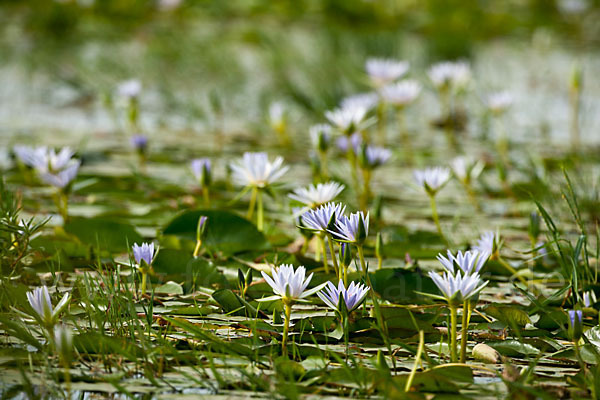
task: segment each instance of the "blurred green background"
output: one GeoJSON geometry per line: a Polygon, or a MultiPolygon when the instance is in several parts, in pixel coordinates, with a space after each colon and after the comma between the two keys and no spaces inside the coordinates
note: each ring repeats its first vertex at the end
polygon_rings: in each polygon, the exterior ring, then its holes
{"type": "MultiPolygon", "coordinates": [[[[412,76],[425,80],[425,69],[433,62],[445,59],[467,59],[472,61],[485,89],[500,90],[514,81],[526,94],[533,89],[522,84],[531,77],[518,77],[519,63],[533,74],[543,75],[545,59],[556,70],[544,78],[546,83],[563,79],[559,86],[566,91],[571,64],[579,59],[589,71],[598,68],[597,51],[600,41],[600,0],[305,0],[283,1],[258,0],[198,1],[95,0],[61,1],[37,0],[0,0],[0,98],[5,106],[0,113],[0,133],[4,139],[39,129],[111,131],[110,121],[102,114],[103,100],[124,79],[139,78],[145,89],[143,112],[152,119],[146,125],[150,131],[163,125],[176,129],[201,129],[214,119],[215,107],[224,109],[229,130],[252,129],[248,121],[260,123],[269,104],[276,99],[286,101],[307,124],[322,119],[323,111],[338,104],[341,98],[367,89],[363,69],[366,58],[374,56],[403,58],[412,61],[412,76]],[[498,66],[498,60],[514,60],[512,66],[498,66]],[[491,73],[476,63],[481,62],[496,68],[491,73]]],[[[542,116],[549,106],[541,104],[534,114],[542,116]]],[[[537,97],[546,98],[548,93],[541,92],[537,97]]]]}

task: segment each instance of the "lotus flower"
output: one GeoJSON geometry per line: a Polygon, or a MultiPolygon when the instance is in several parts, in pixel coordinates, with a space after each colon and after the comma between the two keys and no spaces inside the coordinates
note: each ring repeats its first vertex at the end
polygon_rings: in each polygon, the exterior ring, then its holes
{"type": "Polygon", "coordinates": [[[365,216],[362,211],[351,214],[348,218],[344,215],[336,216],[336,219],[334,229],[327,229],[333,236],[336,241],[358,244],[362,244],[368,235],[369,225],[369,212],[365,216]]]}
{"type": "Polygon", "coordinates": [[[479,273],[479,272],[489,257],[489,253],[481,253],[477,250],[464,252],[458,251],[455,257],[449,249],[447,252],[447,258],[440,253],[437,257],[447,271],[454,275],[457,270],[455,268],[456,265],[464,275],[469,275],[473,273],[479,273]]]}
{"type": "Polygon", "coordinates": [[[417,185],[421,186],[431,195],[436,193],[447,183],[450,178],[450,171],[448,168],[440,167],[436,167],[432,168],[427,168],[423,170],[413,170],[413,177],[417,185]]]}
{"type": "Polygon", "coordinates": [[[316,209],[310,210],[304,213],[301,218],[303,223],[303,227],[316,233],[322,234],[326,233],[330,223],[334,222],[333,217],[338,218],[345,213],[345,206],[341,203],[328,203],[321,206],[316,209]]]}
{"type": "Polygon", "coordinates": [[[489,281],[482,282],[482,281],[478,273],[474,273],[466,275],[462,275],[460,271],[453,274],[449,272],[445,272],[441,276],[433,271],[429,271],[429,276],[433,281],[442,293],[444,298],[452,305],[458,305],[476,295],[487,285],[489,281]]]}

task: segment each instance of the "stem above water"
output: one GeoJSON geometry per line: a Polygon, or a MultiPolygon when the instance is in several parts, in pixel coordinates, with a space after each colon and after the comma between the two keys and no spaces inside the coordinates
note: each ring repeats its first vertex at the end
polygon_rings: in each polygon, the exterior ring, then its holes
{"type": "MultiPolygon", "coordinates": [[[[329,274],[329,267],[327,257],[327,253],[325,240],[325,236],[321,235],[318,236],[321,246],[321,250],[323,254],[323,264],[324,270],[326,274],[329,274]]],[[[335,256],[332,252],[332,257],[336,257],[335,256]]]]}
{"type": "Polygon", "coordinates": [[[285,304],[285,318],[283,335],[282,340],[282,354],[286,356],[288,355],[287,350],[287,344],[288,338],[289,328],[291,317],[291,304],[287,303],[289,304],[285,304]]]}
{"type": "Polygon", "coordinates": [[[455,364],[458,360],[457,353],[457,307],[453,305],[450,305],[451,321],[450,331],[451,345],[450,351],[451,353],[451,362],[455,364]]]}

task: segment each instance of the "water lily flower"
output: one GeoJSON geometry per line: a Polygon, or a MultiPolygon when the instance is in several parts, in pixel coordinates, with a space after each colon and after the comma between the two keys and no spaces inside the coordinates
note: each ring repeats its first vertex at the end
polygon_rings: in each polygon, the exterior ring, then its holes
{"type": "Polygon", "coordinates": [[[458,358],[457,345],[457,307],[462,303],[464,304],[463,315],[463,330],[461,354],[461,362],[464,362],[466,357],[466,342],[468,322],[468,315],[472,306],[471,301],[490,281],[483,282],[477,272],[463,275],[460,271],[453,273],[446,271],[441,276],[430,270],[429,275],[442,294],[442,296],[430,295],[432,297],[444,299],[447,301],[451,314],[451,325],[450,329],[451,347],[451,362],[457,362],[458,358]]]}
{"type": "Polygon", "coordinates": [[[210,185],[212,179],[211,174],[211,163],[210,159],[206,158],[199,158],[197,159],[193,159],[190,163],[190,167],[193,174],[197,181],[204,187],[210,185]]]}
{"type": "Polygon", "coordinates": [[[444,298],[451,304],[457,305],[471,298],[479,293],[490,281],[483,282],[478,273],[465,274],[463,275],[460,270],[454,274],[445,271],[441,276],[433,271],[429,271],[429,276],[433,281],[442,293],[444,298]]]}
{"type": "Polygon", "coordinates": [[[12,148],[15,155],[23,164],[33,168],[41,168],[45,167],[47,162],[46,155],[48,151],[48,148],[44,146],[37,147],[33,147],[24,145],[16,145],[12,148]]]}
{"type": "Polygon", "coordinates": [[[478,251],[481,253],[489,253],[492,257],[496,256],[501,244],[500,240],[497,234],[492,231],[487,231],[482,233],[475,246],[472,246],[473,249],[478,251]]]}
{"type": "Polygon", "coordinates": [[[390,158],[392,154],[391,150],[381,147],[373,146],[369,145],[363,147],[363,157],[360,158],[363,167],[369,169],[374,169],[386,163],[390,158]]]}
{"type": "Polygon", "coordinates": [[[367,110],[371,110],[378,105],[379,101],[379,97],[377,93],[371,92],[366,93],[362,93],[354,95],[344,98],[340,104],[341,109],[350,108],[363,108],[367,110]]]}
{"type": "Polygon", "coordinates": [[[440,252],[437,257],[437,258],[449,273],[454,274],[459,270],[454,268],[456,265],[464,275],[469,275],[473,273],[478,273],[484,265],[489,257],[489,253],[481,253],[476,250],[463,252],[459,250],[455,257],[449,249],[447,252],[447,257],[444,257],[440,252]]]}
{"type": "Polygon", "coordinates": [[[280,297],[284,303],[289,303],[307,296],[311,294],[306,289],[311,280],[313,275],[312,273],[306,278],[306,267],[300,266],[295,270],[291,264],[284,264],[277,267],[272,267],[271,272],[272,278],[262,270],[261,273],[266,282],[271,286],[275,294],[280,297]]]}
{"type": "Polygon", "coordinates": [[[420,94],[422,89],[421,84],[413,80],[404,80],[394,84],[384,86],[381,91],[381,96],[385,102],[399,108],[405,107],[415,101],[420,94]]]}
{"type": "Polygon", "coordinates": [[[350,150],[355,154],[359,154],[362,146],[363,140],[361,133],[356,132],[349,137],[347,136],[340,136],[336,141],[336,146],[342,153],[346,153],[350,150]]]}
{"type": "Polygon", "coordinates": [[[313,208],[332,201],[344,190],[345,186],[337,182],[331,181],[326,183],[320,183],[316,185],[309,185],[308,187],[295,189],[294,192],[288,195],[291,198],[311,208],[313,208]]]}
{"type": "Polygon", "coordinates": [[[134,259],[142,275],[142,282],[141,291],[142,295],[146,293],[147,277],[148,274],[151,270],[151,265],[153,260],[156,255],[154,247],[154,243],[144,243],[140,246],[135,242],[132,248],[134,259]]]}
{"type": "Polygon", "coordinates": [[[61,170],[54,172],[49,171],[40,173],[40,177],[44,182],[53,186],[59,189],[64,189],[76,178],[81,162],[80,160],[73,160],[68,166],[61,170]]]}
{"type": "Polygon", "coordinates": [[[471,72],[469,64],[462,62],[442,62],[432,66],[428,72],[429,77],[436,88],[440,90],[452,89],[456,91],[463,89],[467,86],[471,79],[471,72]]]}
{"type": "Polygon", "coordinates": [[[590,308],[591,307],[597,302],[597,298],[596,297],[595,292],[590,290],[583,293],[583,303],[586,308],[590,308]]]}
{"type": "Polygon", "coordinates": [[[148,137],[142,134],[135,134],[137,135],[133,135],[131,139],[131,143],[135,150],[143,154],[146,150],[148,145],[148,137]]]}
{"type": "Polygon", "coordinates": [[[313,146],[320,152],[326,152],[329,148],[331,141],[332,131],[332,127],[327,124],[318,124],[310,127],[309,129],[309,133],[313,146]]]}
{"type": "Polygon", "coordinates": [[[132,248],[134,259],[138,265],[142,266],[142,261],[147,265],[151,265],[155,255],[154,250],[154,243],[144,243],[140,246],[135,242],[132,248]]]}
{"type": "Polygon", "coordinates": [[[410,66],[409,62],[391,59],[371,58],[366,61],[365,68],[374,86],[379,87],[396,80],[406,74],[410,66]]]}
{"type": "Polygon", "coordinates": [[[322,235],[327,233],[328,227],[335,221],[333,218],[337,219],[344,214],[346,207],[341,203],[327,203],[317,208],[306,211],[302,216],[303,227],[314,232],[322,235]]]}
{"type": "Polygon", "coordinates": [[[352,214],[348,217],[344,215],[336,215],[336,221],[333,229],[328,229],[328,233],[329,231],[337,241],[357,244],[362,245],[367,237],[369,229],[369,213],[365,214],[361,211],[352,214]]]}
{"type": "Polygon", "coordinates": [[[117,87],[117,92],[118,96],[123,98],[130,99],[136,98],[140,95],[142,88],[141,82],[137,79],[131,79],[121,82],[117,87]]]}
{"type": "Polygon", "coordinates": [[[433,195],[439,191],[450,179],[450,169],[443,167],[435,167],[431,168],[427,168],[423,170],[413,170],[413,177],[417,185],[421,186],[426,190],[428,194],[433,195]]]}
{"type": "Polygon", "coordinates": [[[460,156],[453,159],[450,164],[452,171],[459,180],[464,183],[470,184],[473,180],[477,179],[482,172],[484,168],[484,163],[480,160],[474,161],[462,156],[460,156]]]}
{"type": "Polygon", "coordinates": [[[356,284],[352,281],[347,289],[342,280],[339,280],[337,288],[332,282],[327,282],[325,289],[317,293],[318,297],[329,307],[339,312],[343,312],[339,308],[341,297],[344,301],[346,310],[349,313],[358,308],[363,301],[370,288],[362,284],[356,284]]]}
{"type": "Polygon", "coordinates": [[[329,122],[344,134],[349,135],[357,131],[365,119],[368,109],[363,106],[352,105],[342,108],[338,108],[334,110],[325,112],[325,116],[329,122]]]}
{"type": "Polygon", "coordinates": [[[501,92],[492,93],[486,98],[485,103],[488,109],[495,115],[500,115],[504,113],[513,103],[513,97],[511,93],[507,91],[499,91],[501,92]]]}
{"type": "Polygon", "coordinates": [[[54,309],[53,307],[49,293],[48,288],[44,285],[26,293],[28,301],[36,314],[36,318],[44,325],[47,327],[52,327],[57,321],[60,314],[68,304],[70,296],[67,292],[54,309]]]}
{"type": "Polygon", "coordinates": [[[582,310],[568,310],[569,322],[569,332],[572,339],[575,342],[579,341],[582,335],[583,331],[583,324],[582,322],[583,314],[582,310]]]}
{"type": "Polygon", "coordinates": [[[241,161],[230,164],[233,174],[233,178],[236,183],[243,186],[248,186],[260,188],[264,188],[274,183],[286,173],[289,167],[283,165],[283,158],[279,156],[273,162],[269,161],[267,154],[263,152],[245,152],[241,161]]]}

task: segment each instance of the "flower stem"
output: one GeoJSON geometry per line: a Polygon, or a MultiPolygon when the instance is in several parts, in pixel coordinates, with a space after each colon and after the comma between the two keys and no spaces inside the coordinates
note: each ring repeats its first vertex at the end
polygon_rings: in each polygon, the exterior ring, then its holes
{"type": "Polygon", "coordinates": [[[435,195],[431,194],[429,195],[430,199],[430,203],[432,212],[432,217],[436,226],[438,232],[443,241],[446,242],[446,239],[442,231],[442,229],[439,220],[435,198],[435,195]]]}
{"type": "Polygon", "coordinates": [[[263,200],[262,191],[258,190],[257,195],[257,227],[258,231],[262,232],[264,227],[264,215],[263,200]]]}
{"type": "Polygon", "coordinates": [[[290,322],[291,316],[291,304],[285,304],[285,318],[283,335],[282,340],[282,354],[286,356],[288,355],[287,350],[287,345],[289,329],[290,322]]]}
{"type": "Polygon", "coordinates": [[[363,190],[362,195],[360,198],[360,209],[366,213],[369,200],[371,196],[370,186],[371,176],[371,171],[367,168],[362,169],[363,175],[363,190]]]}
{"type": "Polygon", "coordinates": [[[210,197],[208,184],[202,188],[202,193],[203,197],[204,205],[206,208],[210,207],[210,197]]]}
{"type": "Polygon", "coordinates": [[[461,330],[461,340],[460,359],[460,363],[465,363],[466,361],[467,348],[468,336],[468,327],[470,319],[471,309],[471,305],[469,300],[465,300],[463,304],[463,310],[461,330]]]}
{"type": "Polygon", "coordinates": [[[416,356],[415,357],[415,361],[412,369],[408,379],[407,380],[405,387],[405,392],[409,392],[410,389],[412,385],[413,380],[416,373],[417,368],[420,362],[421,357],[424,347],[424,331],[420,330],[422,331],[419,331],[419,345],[416,356]]]}
{"type": "Polygon", "coordinates": [[[455,364],[458,360],[457,353],[457,307],[453,305],[450,305],[451,321],[450,331],[451,345],[450,351],[451,353],[451,362],[455,364]]]}
{"type": "Polygon", "coordinates": [[[331,235],[327,235],[328,246],[329,244],[329,249],[332,259],[334,269],[337,276],[340,277],[339,264],[338,264],[336,255],[334,247],[334,243],[331,235]]]}
{"type": "Polygon", "coordinates": [[[147,274],[146,272],[142,272],[142,280],[141,293],[142,297],[146,292],[147,280],[147,274]]]}
{"type": "Polygon", "coordinates": [[[253,215],[256,202],[257,192],[258,194],[258,190],[257,186],[252,188],[251,198],[249,203],[249,207],[247,213],[247,219],[251,220],[253,215]]]}
{"type": "Polygon", "coordinates": [[[320,171],[320,177],[322,181],[323,182],[327,181],[329,175],[327,165],[327,152],[325,151],[319,151],[320,171]]]}
{"type": "MultiPolygon", "coordinates": [[[[323,254],[323,264],[324,270],[326,274],[329,274],[329,267],[327,257],[327,252],[325,240],[325,236],[319,235],[319,239],[321,246],[321,250],[323,254]]],[[[332,252],[332,257],[336,257],[335,256],[332,252]]]]}
{"type": "Polygon", "coordinates": [[[198,257],[201,249],[202,241],[198,239],[193,253],[193,257],[196,258],[198,257]]]}
{"type": "Polygon", "coordinates": [[[361,266],[362,273],[368,278],[367,269],[364,257],[364,253],[363,246],[361,245],[357,245],[357,248],[361,266]]]}

